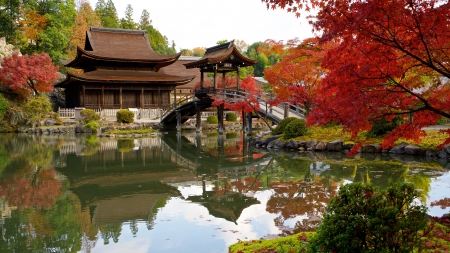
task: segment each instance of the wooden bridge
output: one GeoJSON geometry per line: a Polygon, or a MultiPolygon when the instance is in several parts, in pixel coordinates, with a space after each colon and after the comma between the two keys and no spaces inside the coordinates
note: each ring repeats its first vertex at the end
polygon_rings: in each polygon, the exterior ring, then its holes
{"type": "MultiPolygon", "coordinates": [[[[261,92],[257,94],[248,93],[242,90],[226,88],[227,89],[219,89],[210,87],[198,90],[192,95],[186,96],[178,100],[166,111],[162,114],[161,125],[167,129],[175,129],[180,130],[183,123],[194,116],[196,116],[196,128],[197,132],[201,132],[201,112],[211,107],[214,100],[209,96],[212,95],[220,96],[230,100],[246,99],[250,98],[254,99],[259,103],[259,107],[258,111],[254,111],[262,118],[268,119],[278,124],[283,119],[289,117],[304,118],[305,110],[301,107],[287,103],[275,106],[271,106],[268,102],[270,98],[267,93],[261,92]]],[[[219,132],[223,132],[223,108],[217,107],[219,126],[218,128],[219,132]]],[[[243,118],[247,121],[244,127],[247,132],[251,132],[251,122],[252,116],[250,112],[243,118]]]]}

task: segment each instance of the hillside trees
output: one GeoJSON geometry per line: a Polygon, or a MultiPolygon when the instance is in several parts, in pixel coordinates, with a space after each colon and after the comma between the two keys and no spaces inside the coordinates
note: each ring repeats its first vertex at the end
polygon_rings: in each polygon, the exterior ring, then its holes
{"type": "Polygon", "coordinates": [[[374,120],[385,118],[390,120],[397,114],[405,119],[403,124],[396,128],[392,133],[385,137],[384,148],[392,146],[394,141],[401,136],[411,139],[416,139],[424,134],[421,127],[435,123],[441,117],[450,118],[450,87],[449,83],[450,73],[450,35],[447,31],[450,26],[450,1],[426,0],[400,0],[396,1],[382,0],[333,1],[329,0],[318,1],[314,0],[297,1],[283,0],[263,0],[271,8],[285,8],[298,16],[302,10],[308,11],[316,7],[317,15],[311,20],[315,30],[321,32],[321,42],[332,41],[339,43],[337,47],[328,51],[321,66],[329,70],[317,92],[316,106],[309,116],[310,123],[325,124],[330,121],[339,122],[355,133],[370,129],[374,120]]]}

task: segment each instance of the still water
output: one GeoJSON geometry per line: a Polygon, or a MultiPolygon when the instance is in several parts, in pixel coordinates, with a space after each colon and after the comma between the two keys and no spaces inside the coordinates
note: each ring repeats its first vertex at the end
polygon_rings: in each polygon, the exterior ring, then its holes
{"type": "Polygon", "coordinates": [[[216,252],[225,253],[230,244],[243,240],[277,237],[303,231],[311,231],[317,226],[330,198],[335,195],[340,185],[357,181],[370,182],[384,188],[390,180],[412,182],[423,194],[421,199],[429,208],[429,215],[440,216],[449,212],[449,198],[450,176],[447,161],[436,161],[404,156],[372,155],[350,159],[336,153],[309,153],[270,151],[255,148],[241,134],[205,135],[169,133],[158,137],[135,139],[111,139],[85,135],[0,135],[0,252],[216,252]]]}

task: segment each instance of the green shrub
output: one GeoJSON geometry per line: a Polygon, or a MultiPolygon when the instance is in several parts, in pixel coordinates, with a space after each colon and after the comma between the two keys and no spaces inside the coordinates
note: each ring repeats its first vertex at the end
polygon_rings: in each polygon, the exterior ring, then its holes
{"type": "Polygon", "coordinates": [[[329,206],[315,237],[310,242],[310,252],[406,252],[411,252],[421,246],[421,233],[427,229],[426,207],[416,201],[421,196],[414,188],[412,184],[404,183],[395,183],[382,190],[371,184],[352,183],[341,186],[337,196],[331,199],[329,206]]]}
{"type": "Polygon", "coordinates": [[[134,121],[134,113],[132,111],[125,109],[124,109],[117,111],[116,115],[117,121],[117,122],[122,123],[133,123],[134,121]]]}
{"type": "Polygon", "coordinates": [[[3,95],[3,94],[0,93],[0,120],[2,120],[8,108],[9,104],[7,100],[3,95]]]}
{"type": "Polygon", "coordinates": [[[289,139],[294,138],[298,136],[303,136],[307,134],[308,130],[306,126],[306,121],[303,119],[296,119],[294,120],[293,120],[287,124],[283,132],[283,138],[285,139],[289,139]]]}
{"type": "Polygon", "coordinates": [[[293,117],[289,117],[280,121],[276,128],[272,130],[272,134],[274,135],[281,134],[283,133],[285,128],[291,121],[297,119],[293,117]]]}
{"type": "Polygon", "coordinates": [[[217,116],[211,115],[212,116],[208,116],[207,119],[207,123],[210,124],[218,124],[218,120],[217,116]]]}
{"type": "Polygon", "coordinates": [[[446,117],[442,117],[438,119],[436,123],[438,125],[444,125],[448,123],[449,121],[450,120],[446,117]]]}
{"type": "Polygon", "coordinates": [[[94,110],[90,109],[85,109],[80,111],[80,116],[82,117],[82,121],[85,123],[87,123],[95,121],[100,119],[100,117],[94,110]]]}
{"type": "Polygon", "coordinates": [[[226,113],[225,117],[226,121],[235,122],[237,121],[237,116],[236,114],[232,112],[227,112],[229,113],[226,113]]]}
{"type": "Polygon", "coordinates": [[[87,122],[84,126],[84,127],[89,129],[94,132],[95,131],[99,128],[100,128],[100,124],[94,121],[91,121],[87,122]]]}
{"type": "Polygon", "coordinates": [[[388,120],[384,118],[377,120],[373,121],[372,128],[367,132],[367,136],[370,137],[374,138],[378,137],[382,137],[384,136],[403,123],[403,119],[399,116],[395,116],[392,120],[393,121],[388,121],[388,120]]]}
{"type": "Polygon", "coordinates": [[[26,102],[26,103],[23,107],[23,111],[25,118],[26,118],[33,124],[48,117],[53,111],[52,110],[51,104],[47,96],[43,95],[40,95],[40,96],[32,98],[26,102]]]}

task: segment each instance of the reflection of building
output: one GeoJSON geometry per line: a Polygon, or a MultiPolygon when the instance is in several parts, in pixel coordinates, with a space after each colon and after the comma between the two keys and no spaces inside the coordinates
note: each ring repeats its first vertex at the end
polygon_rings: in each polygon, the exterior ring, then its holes
{"type": "Polygon", "coordinates": [[[17,208],[18,207],[13,207],[9,206],[7,202],[5,197],[1,197],[3,198],[0,198],[0,218],[11,218],[12,210],[16,210],[17,208]]]}

